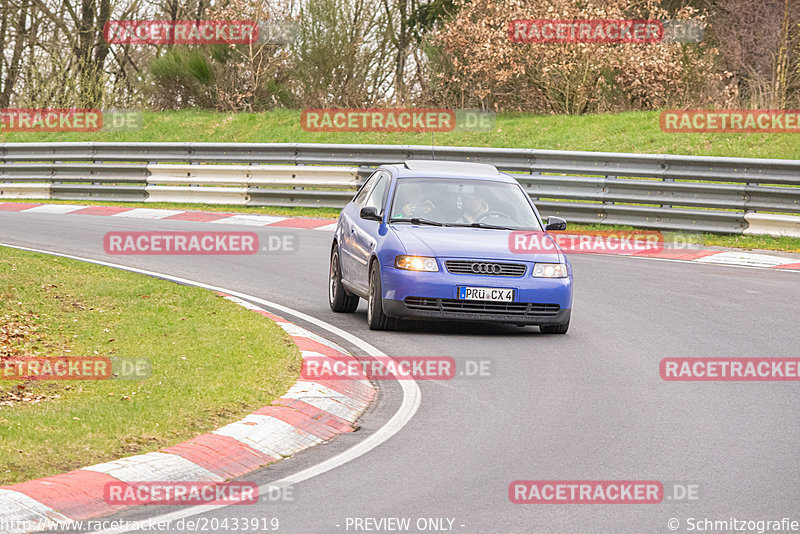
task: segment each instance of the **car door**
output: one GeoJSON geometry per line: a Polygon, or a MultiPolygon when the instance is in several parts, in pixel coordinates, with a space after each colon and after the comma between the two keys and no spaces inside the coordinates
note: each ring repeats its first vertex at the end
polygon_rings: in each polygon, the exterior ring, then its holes
{"type": "Polygon", "coordinates": [[[356,245],[354,241],[355,231],[355,226],[360,218],[360,209],[365,203],[369,194],[377,181],[380,171],[375,171],[366,181],[354,197],[352,201],[347,204],[342,212],[341,217],[339,240],[340,250],[340,261],[343,279],[352,283],[356,283],[356,273],[360,271],[356,267],[357,263],[355,253],[356,245]]]}
{"type": "MultiPolygon", "coordinates": [[[[378,235],[382,222],[363,219],[358,216],[353,222],[352,235],[354,267],[354,277],[351,281],[366,291],[369,286],[369,279],[368,266],[369,260],[377,245],[378,235]]],[[[389,189],[390,177],[389,172],[379,171],[374,185],[369,192],[363,205],[360,209],[366,207],[373,207],[377,209],[379,216],[383,216],[387,194],[389,189]]]]}

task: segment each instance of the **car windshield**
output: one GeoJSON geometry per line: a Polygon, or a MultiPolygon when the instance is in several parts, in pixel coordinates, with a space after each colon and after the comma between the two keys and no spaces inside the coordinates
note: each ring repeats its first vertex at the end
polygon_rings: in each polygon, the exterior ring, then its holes
{"type": "Polygon", "coordinates": [[[525,194],[517,184],[495,181],[470,178],[400,178],[397,183],[389,218],[390,223],[411,221],[430,224],[449,226],[467,226],[519,230],[533,230],[538,231],[542,229],[525,194]]]}

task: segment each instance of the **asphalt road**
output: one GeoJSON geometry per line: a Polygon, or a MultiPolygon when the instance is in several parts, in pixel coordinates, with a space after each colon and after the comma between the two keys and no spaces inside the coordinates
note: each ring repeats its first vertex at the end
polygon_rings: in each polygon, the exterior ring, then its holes
{"type": "MultiPolygon", "coordinates": [[[[325,297],[330,232],[233,227],[217,224],[70,215],[0,213],[0,242],[93,258],[156,271],[233,289],[286,305],[348,331],[392,356],[451,356],[456,359],[491,359],[493,376],[449,381],[419,381],[423,401],[416,415],[397,435],[359,459],[292,487],[293,501],[230,507],[194,515],[192,519],[279,518],[279,533],[365,532],[346,525],[355,518],[410,517],[413,532],[448,532],[415,528],[418,518],[450,518],[454,533],[690,532],[687,519],[747,520],[792,518],[800,522],[800,431],[798,383],[784,382],[664,382],[659,375],[659,361],[665,357],[743,356],[798,357],[800,278],[796,273],[634,258],[582,255],[573,257],[576,285],[571,329],[566,336],[544,336],[534,327],[409,323],[396,333],[372,332],[366,327],[364,302],[354,316],[331,313],[325,297]],[[294,233],[300,248],[295,254],[242,256],[107,256],[102,249],[106,231],[197,230],[253,230],[261,235],[294,233]],[[691,502],[667,500],[659,504],[615,505],[522,505],[509,502],[508,484],[516,480],[656,480],[700,487],[700,498],[691,502]],[[681,523],[676,531],[666,527],[672,517],[681,523]]],[[[243,478],[264,484],[324,460],[377,431],[397,409],[403,394],[397,384],[383,382],[379,401],[363,416],[361,429],[243,478]]],[[[112,516],[133,521],[181,509],[175,507],[144,507],[112,516]]]]}

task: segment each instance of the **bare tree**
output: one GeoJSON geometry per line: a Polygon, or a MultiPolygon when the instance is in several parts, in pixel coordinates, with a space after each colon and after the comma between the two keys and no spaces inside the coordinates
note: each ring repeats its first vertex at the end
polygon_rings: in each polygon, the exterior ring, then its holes
{"type": "MultiPolygon", "coordinates": [[[[30,28],[26,27],[29,7],[28,0],[21,0],[16,13],[12,9],[13,4],[9,3],[3,6],[2,25],[2,41],[4,45],[1,50],[6,51],[5,44],[13,41],[13,46],[11,56],[5,66],[5,75],[2,81],[2,91],[0,95],[0,107],[8,107],[13,92],[21,73],[23,56],[26,47],[30,46],[31,35],[30,28]],[[9,21],[13,28],[13,34],[6,35],[9,28],[9,21]]],[[[4,64],[6,58],[4,52],[3,56],[4,64]]]]}

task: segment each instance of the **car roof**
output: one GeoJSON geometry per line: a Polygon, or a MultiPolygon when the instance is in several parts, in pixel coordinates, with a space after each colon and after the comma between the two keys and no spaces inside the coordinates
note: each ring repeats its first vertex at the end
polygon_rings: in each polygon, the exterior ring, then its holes
{"type": "Polygon", "coordinates": [[[517,182],[514,178],[499,171],[494,165],[479,163],[458,161],[424,160],[408,160],[402,163],[381,166],[385,168],[391,168],[398,178],[415,177],[489,180],[505,182],[517,182]]]}

